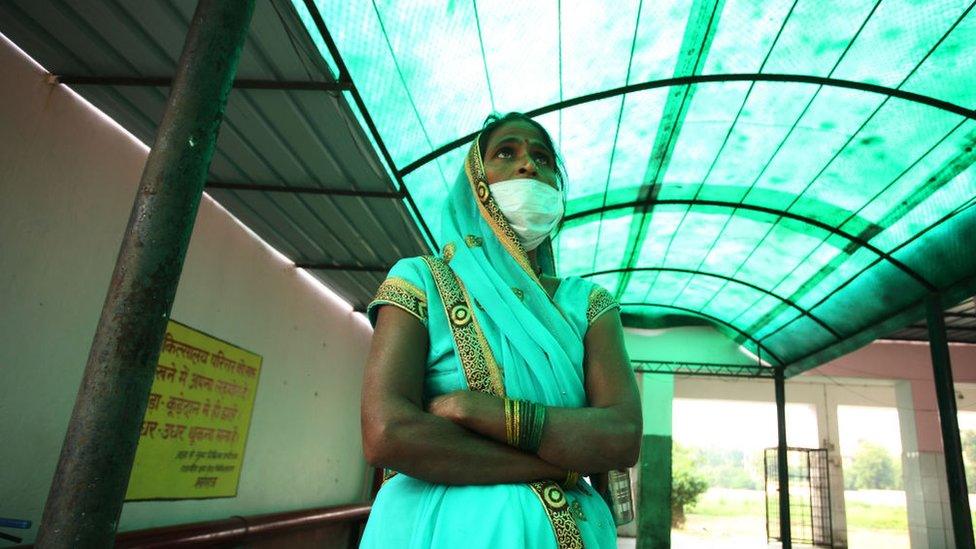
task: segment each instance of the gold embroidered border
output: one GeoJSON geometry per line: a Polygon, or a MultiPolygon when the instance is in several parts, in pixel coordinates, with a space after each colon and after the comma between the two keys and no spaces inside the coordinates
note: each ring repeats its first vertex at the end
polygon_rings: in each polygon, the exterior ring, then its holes
{"type": "Polygon", "coordinates": [[[529,483],[530,487],[540,500],[553,528],[557,543],[558,549],[583,549],[582,537],[578,526],[573,516],[564,491],[555,481],[529,483]]]}
{"type": "Polygon", "coordinates": [[[599,317],[606,312],[614,308],[619,308],[619,305],[612,295],[601,286],[595,285],[591,291],[588,299],[587,316],[587,325],[591,324],[599,317]]]}
{"type": "MultiPolygon", "coordinates": [[[[505,396],[501,372],[488,343],[474,315],[470,310],[470,298],[462,283],[443,260],[432,256],[423,256],[424,260],[430,268],[454,337],[455,346],[470,389],[484,392],[498,396],[505,396]]],[[[566,496],[557,482],[548,481],[529,483],[530,487],[539,498],[553,529],[558,549],[583,549],[582,536],[568,504],[566,496]]]]}
{"type": "Polygon", "coordinates": [[[366,309],[370,310],[377,305],[386,304],[395,305],[416,317],[427,326],[428,314],[427,298],[424,292],[403,278],[395,277],[388,277],[379,287],[375,296],[366,309]]]}
{"type": "Polygon", "coordinates": [[[470,298],[460,281],[443,260],[432,256],[424,256],[423,259],[430,269],[439,292],[454,340],[457,353],[470,389],[498,396],[505,396],[505,391],[500,369],[477,321],[470,309],[470,298]]]}
{"type": "Polygon", "coordinates": [[[474,141],[467,155],[465,165],[465,171],[482,215],[502,244],[528,275],[542,287],[541,283],[530,264],[526,253],[509,224],[491,196],[481,156],[479,143],[482,136],[479,135],[474,141]]]}

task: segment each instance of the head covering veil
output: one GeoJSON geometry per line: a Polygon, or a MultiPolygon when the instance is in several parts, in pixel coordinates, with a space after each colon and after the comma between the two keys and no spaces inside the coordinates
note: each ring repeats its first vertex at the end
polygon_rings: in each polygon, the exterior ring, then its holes
{"type": "MultiPolygon", "coordinates": [[[[467,290],[496,360],[502,368],[506,394],[511,398],[526,398],[549,405],[585,406],[582,365],[583,355],[582,336],[546,292],[531,265],[526,252],[492,197],[479,147],[480,134],[471,145],[462,170],[450,192],[443,211],[441,238],[443,256],[467,290]]],[[[551,240],[547,238],[537,250],[537,259],[544,273],[554,275],[554,267],[551,240]]]]}

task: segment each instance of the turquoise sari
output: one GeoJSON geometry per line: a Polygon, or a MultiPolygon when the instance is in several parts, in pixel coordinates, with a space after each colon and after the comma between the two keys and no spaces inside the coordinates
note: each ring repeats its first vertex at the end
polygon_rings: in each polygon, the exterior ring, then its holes
{"type": "MultiPolygon", "coordinates": [[[[583,342],[587,329],[598,316],[617,307],[612,297],[599,286],[578,277],[564,278],[551,299],[530,265],[526,252],[491,197],[478,145],[480,137],[471,146],[464,167],[445,203],[441,236],[443,251],[439,258],[406,258],[394,265],[367,311],[374,324],[378,307],[391,304],[409,312],[427,327],[430,342],[424,386],[424,400],[456,390],[469,389],[561,407],[586,407],[583,366],[583,342]],[[458,301],[444,302],[440,293],[452,270],[470,310],[458,301]]],[[[397,474],[384,483],[375,500],[360,547],[369,548],[616,548],[616,528],[606,503],[584,480],[573,489],[563,490],[553,483],[464,486],[447,486],[397,474]]],[[[544,272],[554,275],[550,240],[540,245],[538,258],[544,272]]]]}

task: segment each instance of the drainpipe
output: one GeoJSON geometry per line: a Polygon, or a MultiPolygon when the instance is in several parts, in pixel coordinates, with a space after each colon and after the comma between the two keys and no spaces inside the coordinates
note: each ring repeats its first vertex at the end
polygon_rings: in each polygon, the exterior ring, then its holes
{"type": "Polygon", "coordinates": [[[111,547],[115,536],[156,365],[221,122],[254,7],[254,0],[200,0],[191,22],[162,119],[144,169],[68,427],[35,544],[40,548],[67,547],[111,547]]]}

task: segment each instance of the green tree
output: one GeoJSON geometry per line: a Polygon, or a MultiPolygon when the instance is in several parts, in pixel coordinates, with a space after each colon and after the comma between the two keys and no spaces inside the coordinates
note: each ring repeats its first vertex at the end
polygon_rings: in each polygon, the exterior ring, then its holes
{"type": "Polygon", "coordinates": [[[885,448],[872,442],[861,441],[848,469],[845,473],[845,488],[858,490],[863,489],[895,489],[900,487],[900,467],[885,448]]]}
{"type": "Polygon", "coordinates": [[[966,430],[961,433],[961,440],[963,452],[965,470],[967,474],[969,493],[976,493],[976,431],[972,430],[966,430]]]}
{"type": "Polygon", "coordinates": [[[698,472],[702,459],[698,452],[674,443],[672,453],[671,524],[673,528],[681,528],[685,521],[685,512],[694,507],[700,497],[708,488],[708,483],[698,472]]]}
{"type": "Polygon", "coordinates": [[[762,465],[755,463],[757,459],[761,462],[762,457],[761,452],[747,455],[740,449],[720,449],[709,448],[696,450],[701,463],[697,469],[709,486],[734,489],[745,489],[756,490],[762,488],[762,465]]]}

